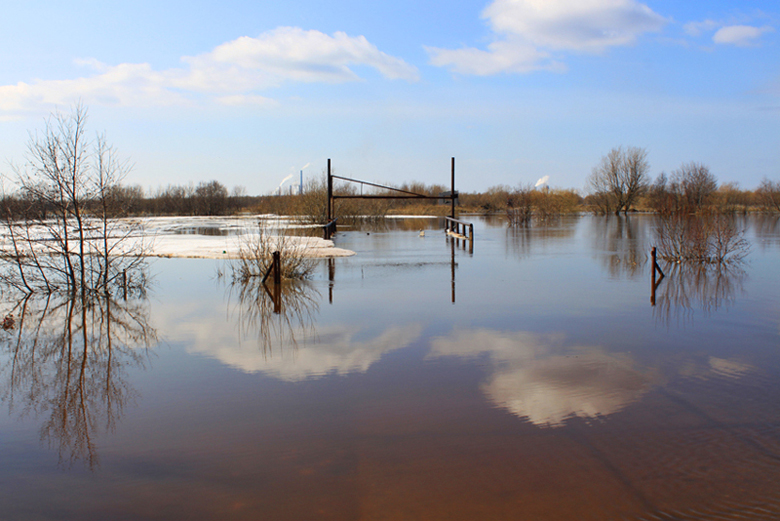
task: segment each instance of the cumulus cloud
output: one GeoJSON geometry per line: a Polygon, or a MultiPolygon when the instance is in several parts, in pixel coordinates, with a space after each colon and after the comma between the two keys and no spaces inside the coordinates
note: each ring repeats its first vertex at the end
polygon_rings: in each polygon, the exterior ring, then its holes
{"type": "Polygon", "coordinates": [[[455,49],[427,48],[433,65],[449,67],[453,71],[466,74],[486,75],[501,72],[527,72],[540,69],[561,70],[563,64],[551,58],[551,52],[602,52],[608,48],[633,44],[640,35],[648,32],[659,31],[668,21],[645,5],[634,0],[494,0],[482,13],[494,33],[495,41],[484,51],[472,48],[455,49]]]}
{"type": "Polygon", "coordinates": [[[745,25],[734,25],[720,28],[713,36],[713,42],[717,44],[730,44],[738,46],[750,46],[755,44],[758,38],[765,33],[775,31],[771,26],[756,27],[745,25]]]}
{"type": "Polygon", "coordinates": [[[715,33],[712,36],[712,43],[724,45],[734,45],[744,47],[757,45],[759,39],[764,33],[774,32],[774,28],[770,26],[764,26],[760,27],[751,25],[739,24],[729,24],[725,22],[709,19],[702,21],[686,23],[683,27],[685,32],[689,37],[698,38],[705,34],[715,33]]]}
{"type": "Polygon", "coordinates": [[[110,65],[90,59],[76,60],[77,64],[91,69],[91,74],[72,80],[40,80],[0,86],[0,110],[4,112],[29,110],[43,104],[67,104],[77,99],[92,103],[125,106],[162,106],[191,103],[198,95],[213,96],[218,103],[227,104],[267,105],[268,100],[255,92],[293,82],[342,83],[361,79],[354,67],[372,67],[386,79],[416,81],[419,77],[417,69],[400,59],[380,51],[363,36],[352,37],[340,31],[330,36],[319,31],[288,27],[281,27],[254,37],[242,37],[220,45],[208,53],[182,58],[183,67],[157,71],[147,63],[110,65]]]}

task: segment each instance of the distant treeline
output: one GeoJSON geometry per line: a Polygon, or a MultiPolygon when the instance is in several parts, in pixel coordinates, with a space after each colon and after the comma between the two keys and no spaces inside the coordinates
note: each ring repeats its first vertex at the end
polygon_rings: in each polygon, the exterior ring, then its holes
{"type": "MultiPolygon", "coordinates": [[[[217,180],[186,185],[170,185],[148,192],[138,185],[112,185],[105,200],[110,201],[111,216],[195,215],[208,216],[231,215],[243,213],[267,213],[304,216],[313,222],[324,222],[326,211],[326,180],[322,178],[308,180],[300,194],[249,196],[241,185],[229,189],[217,180]]],[[[767,211],[780,212],[780,182],[764,180],[756,190],[743,190],[735,183],[718,184],[714,176],[700,169],[687,177],[676,172],[671,177],[661,173],[653,183],[646,183],[631,202],[630,211],[677,212],[693,213],[707,208],[730,212],[767,211]]],[[[574,189],[498,185],[481,192],[460,193],[457,203],[460,212],[493,213],[513,212],[517,215],[544,217],[549,215],[578,212],[606,213],[616,211],[615,196],[608,192],[594,190],[584,196],[574,189]]],[[[341,199],[334,202],[336,216],[380,216],[390,214],[449,214],[450,201],[443,199],[341,199]]],[[[4,196],[2,203],[3,217],[40,219],[49,216],[55,209],[46,199],[34,198],[27,192],[4,196]]],[[[419,183],[404,183],[396,188],[437,198],[449,191],[444,186],[419,183]]],[[[386,193],[378,189],[343,183],[334,185],[334,194],[373,195],[386,193]]]]}

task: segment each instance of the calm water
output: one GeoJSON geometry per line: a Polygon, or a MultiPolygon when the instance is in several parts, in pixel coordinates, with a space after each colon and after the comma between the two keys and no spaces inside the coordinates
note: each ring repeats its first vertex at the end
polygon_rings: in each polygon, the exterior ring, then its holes
{"type": "Polygon", "coordinates": [[[65,302],[29,302],[25,322],[0,333],[0,520],[208,519],[339,520],[777,519],[780,513],[780,227],[776,219],[752,219],[742,223],[753,249],[742,269],[704,273],[666,267],[667,275],[652,296],[648,255],[652,242],[652,216],[626,218],[569,218],[519,230],[507,229],[503,220],[475,218],[474,252],[445,239],[436,220],[394,220],[362,230],[342,230],[335,245],[357,251],[357,256],[320,262],[310,283],[285,289],[275,302],[263,289],[230,287],[215,277],[222,264],[216,261],[164,259],[152,264],[157,279],[147,299],[85,307],[65,302]]]}

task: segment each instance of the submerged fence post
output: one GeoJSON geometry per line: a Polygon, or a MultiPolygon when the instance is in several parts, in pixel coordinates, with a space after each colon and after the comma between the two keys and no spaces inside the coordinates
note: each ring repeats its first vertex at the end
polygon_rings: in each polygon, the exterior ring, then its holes
{"type": "Polygon", "coordinates": [[[657,262],[657,254],[656,247],[652,247],[651,252],[652,271],[651,280],[651,306],[656,306],[656,292],[657,288],[660,284],[665,275],[661,269],[657,262]],[[660,277],[656,282],[656,272],[660,273],[660,277]]]}
{"type": "Polygon", "coordinates": [[[653,266],[653,277],[655,277],[656,270],[661,276],[661,278],[665,277],[665,275],[661,269],[657,262],[657,254],[656,247],[653,247],[651,251],[652,262],[653,266]]]}
{"type": "Polygon", "coordinates": [[[281,265],[280,254],[279,250],[272,253],[273,257],[274,282],[277,286],[281,284],[281,265]]]}

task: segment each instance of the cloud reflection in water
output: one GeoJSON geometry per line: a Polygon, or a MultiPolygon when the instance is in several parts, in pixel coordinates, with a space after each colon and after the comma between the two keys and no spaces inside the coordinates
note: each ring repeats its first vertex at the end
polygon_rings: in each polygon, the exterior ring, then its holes
{"type": "Polygon", "coordinates": [[[306,344],[293,344],[281,346],[272,353],[262,351],[250,343],[219,343],[197,344],[197,351],[214,358],[225,364],[247,372],[261,372],[282,380],[293,382],[330,374],[346,375],[350,373],[365,372],[386,353],[407,346],[419,337],[422,329],[419,325],[389,328],[374,338],[366,340],[356,340],[361,331],[359,327],[340,325],[332,325],[318,330],[316,339],[306,344]]]}
{"type": "Polygon", "coordinates": [[[568,417],[596,418],[617,412],[639,399],[657,379],[653,372],[640,370],[628,354],[607,353],[603,348],[583,346],[564,346],[564,335],[540,335],[522,332],[504,332],[482,329],[470,331],[456,331],[448,338],[439,337],[433,340],[429,358],[452,356],[467,357],[488,356],[491,363],[491,375],[481,388],[493,403],[537,425],[561,426],[568,417]]]}

